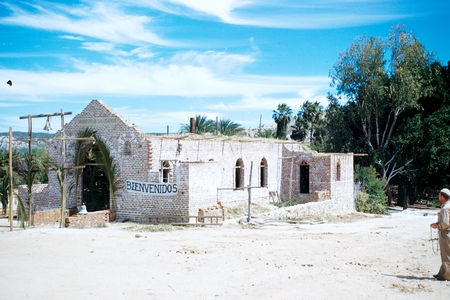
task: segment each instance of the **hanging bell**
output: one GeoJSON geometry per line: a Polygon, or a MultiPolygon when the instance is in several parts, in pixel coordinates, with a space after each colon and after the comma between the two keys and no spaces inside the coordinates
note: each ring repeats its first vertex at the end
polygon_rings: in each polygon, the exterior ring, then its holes
{"type": "Polygon", "coordinates": [[[47,131],[52,130],[50,120],[50,116],[47,116],[47,120],[44,128],[42,129],[47,131]]]}
{"type": "Polygon", "coordinates": [[[88,213],[86,207],[84,203],[83,204],[82,206],[81,206],[79,211],[78,214],[86,214],[88,213]]]}

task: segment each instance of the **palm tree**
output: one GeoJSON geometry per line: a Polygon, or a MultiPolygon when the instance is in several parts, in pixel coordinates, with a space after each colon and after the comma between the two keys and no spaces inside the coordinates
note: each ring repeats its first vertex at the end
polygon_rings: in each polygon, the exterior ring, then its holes
{"type": "MultiPolygon", "coordinates": [[[[87,128],[83,131],[78,132],[78,138],[80,138],[76,141],[76,145],[75,166],[80,166],[84,165],[86,152],[88,148],[83,146],[85,141],[81,138],[88,138],[93,136],[95,132],[92,128],[87,128]]],[[[77,198],[78,192],[79,180],[80,176],[82,173],[82,169],[80,168],[76,168],[75,171],[75,182],[74,186],[75,190],[75,199],[77,198]]]]}
{"type": "MultiPolygon", "coordinates": [[[[194,133],[199,134],[207,133],[208,132],[214,132],[215,128],[215,121],[212,120],[208,120],[206,116],[197,115],[195,116],[194,125],[194,133]]],[[[190,132],[190,125],[189,123],[187,124],[181,124],[180,132],[190,132]]]]}
{"type": "Polygon", "coordinates": [[[307,120],[299,116],[296,116],[295,119],[294,125],[291,126],[292,132],[292,134],[290,135],[293,140],[300,141],[304,141],[307,136],[308,130],[308,124],[307,120]]]}
{"type": "Polygon", "coordinates": [[[236,123],[235,123],[229,119],[222,119],[224,120],[220,120],[218,124],[218,130],[222,135],[231,136],[241,133],[245,130],[240,124],[236,123]]]}
{"type": "Polygon", "coordinates": [[[286,135],[287,127],[288,123],[291,121],[292,111],[290,107],[287,104],[283,103],[278,105],[278,109],[273,111],[273,115],[272,117],[277,125],[277,129],[276,138],[279,139],[286,139],[286,135]]]}
{"type": "MultiPolygon", "coordinates": [[[[13,203],[9,203],[10,197],[10,190],[12,190],[10,187],[10,177],[9,168],[4,166],[0,169],[4,172],[4,176],[0,180],[0,201],[2,204],[3,214],[6,214],[8,205],[14,205],[13,203]]],[[[20,222],[21,228],[25,229],[25,223],[27,220],[30,227],[30,223],[26,209],[21,199],[17,193],[13,191],[13,193],[18,199],[17,213],[17,217],[20,222]]],[[[9,216],[10,219],[14,216],[9,216]]],[[[13,171],[13,178],[15,177],[13,171]]]]}
{"type": "Polygon", "coordinates": [[[116,191],[122,187],[123,182],[119,178],[120,173],[118,168],[115,163],[114,159],[111,155],[109,149],[104,141],[96,136],[96,143],[101,154],[98,158],[99,163],[103,164],[103,171],[108,181],[109,187],[110,200],[112,201],[113,208],[116,212],[117,206],[115,199],[115,195],[116,191]]]}
{"type": "Polygon", "coordinates": [[[298,114],[298,118],[302,118],[308,123],[308,127],[310,136],[310,142],[311,144],[315,142],[314,137],[318,137],[319,140],[321,140],[320,135],[320,128],[323,122],[321,118],[323,114],[323,108],[318,101],[313,103],[308,100],[301,107],[301,109],[298,114]]]}

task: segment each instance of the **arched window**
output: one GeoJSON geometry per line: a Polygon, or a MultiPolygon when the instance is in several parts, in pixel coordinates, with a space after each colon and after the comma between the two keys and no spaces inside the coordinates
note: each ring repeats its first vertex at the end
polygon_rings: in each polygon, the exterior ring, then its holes
{"type": "Polygon", "coordinates": [[[268,169],[267,162],[265,158],[264,157],[261,161],[260,166],[260,187],[267,187],[268,184],[267,183],[268,169]]]}
{"type": "Polygon", "coordinates": [[[336,181],[340,181],[341,179],[341,164],[340,160],[337,161],[336,170],[336,181]]]}
{"type": "Polygon", "coordinates": [[[235,188],[243,188],[244,186],[244,165],[242,159],[238,159],[236,162],[235,169],[235,179],[235,188]]]}
{"type": "Polygon", "coordinates": [[[166,183],[172,182],[173,178],[173,172],[171,164],[169,161],[163,161],[162,166],[162,182],[168,182],[166,183]]]}
{"type": "Polygon", "coordinates": [[[300,164],[300,189],[299,188],[300,193],[309,194],[309,184],[310,186],[309,179],[310,178],[309,171],[309,165],[306,161],[302,161],[300,164]]]}

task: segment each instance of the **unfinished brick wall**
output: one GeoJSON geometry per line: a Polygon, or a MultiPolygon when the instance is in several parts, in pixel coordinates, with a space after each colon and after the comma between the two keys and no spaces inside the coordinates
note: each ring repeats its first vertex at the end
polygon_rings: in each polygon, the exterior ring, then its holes
{"type": "MultiPolygon", "coordinates": [[[[60,221],[61,211],[60,209],[50,209],[52,210],[35,211],[33,214],[33,218],[34,224],[35,226],[50,225],[55,225],[59,224],[60,221]]],[[[66,214],[70,213],[67,209],[66,214]]]]}
{"type": "Polygon", "coordinates": [[[104,210],[102,211],[91,212],[86,214],[77,214],[67,217],[65,223],[67,227],[96,227],[100,225],[103,225],[107,223],[115,221],[115,214],[114,210],[104,210]]]}

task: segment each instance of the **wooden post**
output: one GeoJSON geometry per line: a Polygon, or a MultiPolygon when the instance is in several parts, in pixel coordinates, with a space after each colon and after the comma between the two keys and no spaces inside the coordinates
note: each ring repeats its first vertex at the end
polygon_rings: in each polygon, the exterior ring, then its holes
{"type": "Polygon", "coordinates": [[[190,118],[190,133],[195,133],[195,123],[194,118],[190,118]]]}
{"type": "Polygon", "coordinates": [[[13,183],[12,164],[12,127],[10,127],[9,132],[9,174],[10,180],[9,197],[10,195],[9,204],[9,208],[10,226],[10,231],[13,231],[13,204],[14,206],[13,199],[13,183]]]}
{"type": "Polygon", "coordinates": [[[249,180],[248,191],[248,220],[246,221],[250,222],[251,218],[251,191],[252,175],[253,161],[251,161],[250,172],[249,180]]]}
{"type": "Polygon", "coordinates": [[[292,156],[291,159],[290,173],[289,186],[289,201],[293,200],[292,199],[292,186],[293,178],[292,180],[293,174],[293,170],[294,156],[292,156]]]}
{"type": "MultiPolygon", "coordinates": [[[[61,111],[61,124],[62,144],[62,168],[61,172],[63,173],[61,184],[61,185],[65,185],[65,163],[66,159],[65,142],[64,118],[64,113],[62,108],[61,111]]],[[[65,217],[66,195],[66,191],[65,187],[62,187],[62,195],[60,219],[60,228],[64,228],[65,226],[65,217]]]]}

